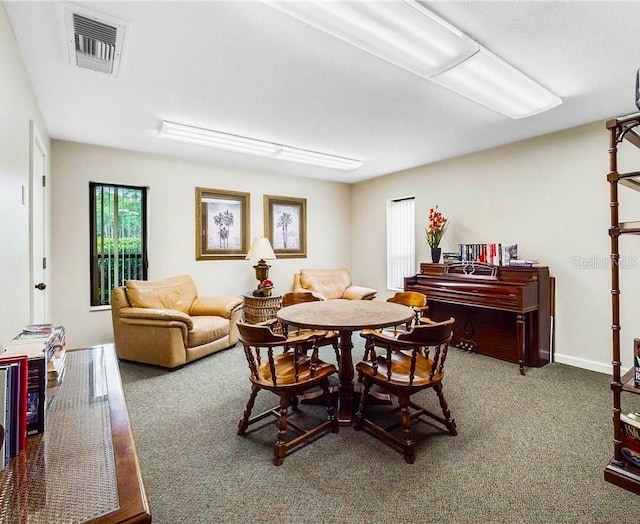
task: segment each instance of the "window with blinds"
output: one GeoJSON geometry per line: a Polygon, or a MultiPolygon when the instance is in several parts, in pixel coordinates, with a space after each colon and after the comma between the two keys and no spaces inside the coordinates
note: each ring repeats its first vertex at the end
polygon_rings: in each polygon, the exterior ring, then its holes
{"type": "Polygon", "coordinates": [[[402,290],[404,286],[404,277],[415,275],[415,197],[408,197],[399,199],[389,200],[387,204],[387,289],[392,290],[402,290]]]}
{"type": "Polygon", "coordinates": [[[147,188],[95,183],[90,183],[90,213],[91,285],[91,306],[109,305],[111,291],[129,279],[146,280],[147,276],[146,199],[147,188]]]}

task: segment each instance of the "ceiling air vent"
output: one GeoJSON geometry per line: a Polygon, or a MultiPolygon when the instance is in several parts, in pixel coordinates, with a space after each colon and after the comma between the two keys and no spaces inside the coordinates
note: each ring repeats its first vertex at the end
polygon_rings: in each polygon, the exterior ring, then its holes
{"type": "Polygon", "coordinates": [[[122,22],[107,18],[100,15],[95,16],[86,12],[79,12],[65,9],[65,17],[66,33],[70,62],[72,66],[117,76],[119,73],[126,27],[122,22]]]}

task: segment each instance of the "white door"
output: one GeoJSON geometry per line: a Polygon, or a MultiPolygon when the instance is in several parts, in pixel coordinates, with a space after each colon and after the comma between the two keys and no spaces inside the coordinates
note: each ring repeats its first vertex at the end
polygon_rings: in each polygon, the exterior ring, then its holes
{"type": "Polygon", "coordinates": [[[31,172],[30,195],[30,223],[31,309],[31,323],[43,323],[48,322],[48,313],[47,309],[48,299],[46,260],[46,245],[47,241],[46,218],[46,194],[45,190],[47,163],[47,153],[32,120],[30,124],[31,144],[31,153],[30,166],[31,172]]]}

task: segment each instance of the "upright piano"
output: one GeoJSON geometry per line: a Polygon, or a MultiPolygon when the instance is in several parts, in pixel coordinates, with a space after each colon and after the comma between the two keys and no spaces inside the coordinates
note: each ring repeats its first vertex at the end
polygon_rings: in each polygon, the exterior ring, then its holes
{"type": "Polygon", "coordinates": [[[551,289],[548,267],[530,267],[496,266],[475,262],[462,262],[450,264],[421,263],[419,275],[404,278],[404,290],[424,293],[427,297],[429,309],[427,315],[437,321],[455,317],[453,346],[519,364],[520,373],[524,375],[524,367],[540,367],[550,362],[551,289]]]}

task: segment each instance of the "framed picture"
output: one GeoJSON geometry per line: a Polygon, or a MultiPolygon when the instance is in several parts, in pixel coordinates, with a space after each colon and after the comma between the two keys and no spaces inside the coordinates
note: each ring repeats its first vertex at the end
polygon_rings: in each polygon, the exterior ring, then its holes
{"type": "Polygon", "coordinates": [[[306,251],[306,199],[280,196],[264,195],[264,219],[265,235],[270,241],[274,251],[278,258],[303,258],[307,256],[306,251]]]}
{"type": "Polygon", "coordinates": [[[249,236],[249,212],[250,194],[248,193],[196,187],[195,207],[196,211],[196,260],[215,259],[236,259],[245,258],[248,252],[249,236]]]}

